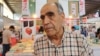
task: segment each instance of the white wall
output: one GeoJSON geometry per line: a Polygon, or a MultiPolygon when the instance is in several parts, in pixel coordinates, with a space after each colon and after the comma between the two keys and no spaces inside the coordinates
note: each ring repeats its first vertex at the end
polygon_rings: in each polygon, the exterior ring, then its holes
{"type": "Polygon", "coordinates": [[[68,12],[68,0],[59,0],[59,2],[62,6],[64,10],[65,15],[66,19],[69,15],[68,12]]]}
{"type": "Polygon", "coordinates": [[[3,2],[3,15],[8,17],[9,19],[13,19],[13,13],[12,12],[7,5],[3,2]]]}
{"type": "Polygon", "coordinates": [[[39,19],[40,15],[40,11],[42,6],[47,3],[47,0],[36,0],[36,14],[39,19]]]}
{"type": "Polygon", "coordinates": [[[95,23],[96,25],[96,29],[100,27],[100,17],[96,18],[91,18],[87,19],[87,22],[90,23],[95,23]]]}
{"type": "Polygon", "coordinates": [[[14,20],[8,18],[4,16],[3,17],[3,21],[4,27],[14,24],[14,20]]]}
{"type": "MultiPolygon", "coordinates": [[[[3,23],[2,14],[3,10],[2,12],[3,9],[1,5],[0,6],[0,30],[4,29],[3,28],[3,23]]],[[[0,4],[4,3],[2,2],[4,1],[0,0],[0,4]]]]}

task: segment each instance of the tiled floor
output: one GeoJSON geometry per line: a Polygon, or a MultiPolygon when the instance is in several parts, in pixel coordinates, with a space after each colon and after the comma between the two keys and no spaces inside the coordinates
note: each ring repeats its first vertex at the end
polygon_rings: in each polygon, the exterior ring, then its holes
{"type": "Polygon", "coordinates": [[[94,55],[95,56],[100,56],[100,47],[92,47],[92,48],[94,52],[93,51],[94,55]]]}

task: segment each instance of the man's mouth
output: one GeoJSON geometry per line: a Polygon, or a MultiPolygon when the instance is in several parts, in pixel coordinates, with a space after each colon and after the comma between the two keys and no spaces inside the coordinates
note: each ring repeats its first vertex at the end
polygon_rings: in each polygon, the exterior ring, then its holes
{"type": "Polygon", "coordinates": [[[47,28],[44,30],[49,31],[53,29],[54,28],[47,28]]]}

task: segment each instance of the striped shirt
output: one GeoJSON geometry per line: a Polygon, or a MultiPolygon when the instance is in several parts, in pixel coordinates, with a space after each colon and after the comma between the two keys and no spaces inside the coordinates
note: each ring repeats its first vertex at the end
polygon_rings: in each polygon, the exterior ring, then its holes
{"type": "Polygon", "coordinates": [[[61,45],[57,46],[56,46],[52,43],[50,41],[47,36],[44,36],[38,39],[34,44],[34,55],[37,56],[93,56],[93,53],[91,47],[90,49],[85,39],[84,40],[84,36],[83,38],[80,34],[76,34],[78,35],[72,33],[64,32],[63,37],[61,43],[61,45]]]}

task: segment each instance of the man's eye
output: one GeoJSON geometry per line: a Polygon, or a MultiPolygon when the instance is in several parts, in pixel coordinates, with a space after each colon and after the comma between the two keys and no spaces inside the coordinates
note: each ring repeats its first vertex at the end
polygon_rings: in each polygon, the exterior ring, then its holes
{"type": "Polygon", "coordinates": [[[42,15],[40,17],[42,20],[46,17],[42,15]]]}
{"type": "Polygon", "coordinates": [[[48,17],[52,17],[54,15],[52,14],[47,14],[48,17]]]}
{"type": "Polygon", "coordinates": [[[44,15],[42,15],[39,17],[43,20],[45,19],[45,15],[46,16],[50,18],[55,14],[52,12],[48,12],[44,15]]]}
{"type": "Polygon", "coordinates": [[[54,13],[52,12],[48,12],[47,15],[48,16],[50,17],[54,15],[54,13]]]}

